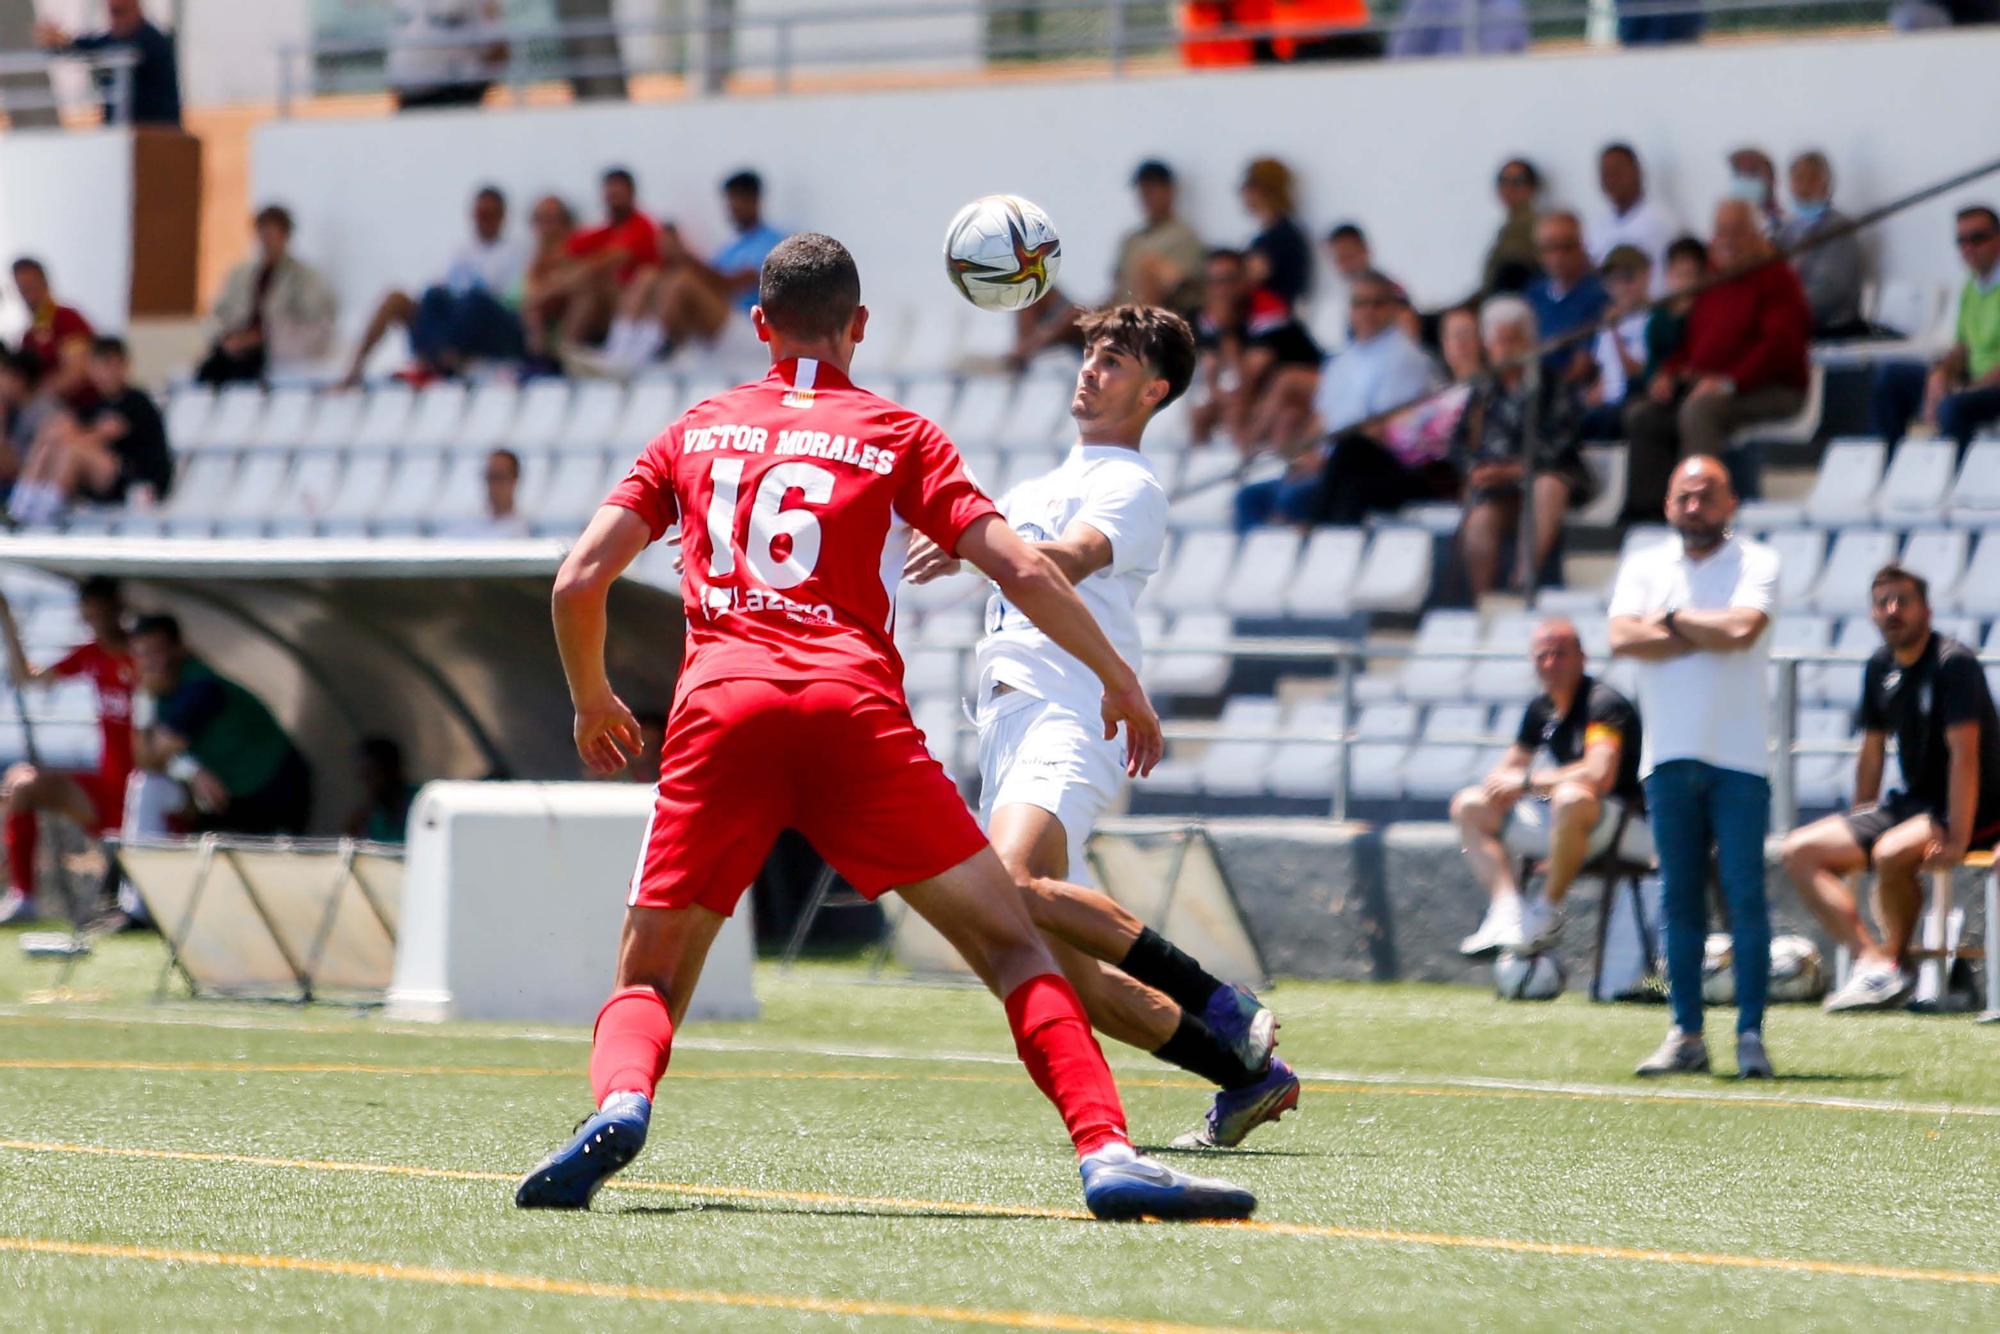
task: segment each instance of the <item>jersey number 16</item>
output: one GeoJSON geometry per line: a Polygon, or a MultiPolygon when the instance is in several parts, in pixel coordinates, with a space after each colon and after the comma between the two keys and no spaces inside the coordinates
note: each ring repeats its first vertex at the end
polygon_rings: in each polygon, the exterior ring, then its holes
{"type": "MultiPolygon", "coordinates": [[[[818,517],[808,508],[780,508],[788,493],[797,489],[807,506],[825,506],[832,498],[836,479],[830,471],[813,463],[794,461],[776,465],[765,472],[748,504],[747,532],[740,554],[752,573],[772,590],[795,588],[812,576],[822,549],[822,530],[818,517]]],[[[717,577],[733,574],[740,551],[735,542],[738,503],[745,459],[723,457],[713,462],[710,474],[712,493],[706,524],[711,551],[709,575],[717,577]]]]}

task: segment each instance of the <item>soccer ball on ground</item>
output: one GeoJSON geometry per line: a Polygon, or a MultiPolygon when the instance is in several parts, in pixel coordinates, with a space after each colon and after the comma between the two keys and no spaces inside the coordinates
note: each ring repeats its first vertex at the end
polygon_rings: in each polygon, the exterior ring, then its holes
{"type": "Polygon", "coordinates": [[[1561,994],[1566,985],[1566,972],[1556,955],[1549,953],[1526,956],[1509,951],[1500,953],[1494,964],[1494,983],[1497,996],[1506,1000],[1541,1001],[1552,1000],[1561,994]]]}
{"type": "Polygon", "coordinates": [[[947,228],[944,251],[948,276],[962,295],[979,308],[996,311],[1014,311],[1032,305],[1053,289],[1060,266],[1061,242],[1046,212],[1030,201],[1014,195],[989,195],[973,201],[958,212],[947,228]]]}
{"type": "MultiPolygon", "coordinates": [[[[1775,936],[1771,942],[1768,999],[1771,1003],[1798,1003],[1819,1000],[1827,990],[1827,977],[1823,957],[1810,939],[1794,934],[1775,936]]],[[[1736,1001],[1732,938],[1726,933],[1711,933],[1705,942],[1702,989],[1704,1004],[1730,1005],[1736,1001]]]]}

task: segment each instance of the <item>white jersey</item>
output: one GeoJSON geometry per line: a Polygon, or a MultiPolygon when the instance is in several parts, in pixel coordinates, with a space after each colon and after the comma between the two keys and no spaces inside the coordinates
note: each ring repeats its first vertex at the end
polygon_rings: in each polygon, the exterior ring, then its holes
{"type": "MultiPolygon", "coordinates": [[[[1073,523],[1086,523],[1111,542],[1112,562],[1081,581],[1075,590],[1121,656],[1137,670],[1143,650],[1135,606],[1148,578],[1159,570],[1166,533],[1168,498],[1149,459],[1124,447],[1076,445],[1058,469],[1015,486],[998,501],[1001,514],[1014,531],[1030,542],[1058,540],[1073,523]]],[[[983,712],[997,684],[1096,716],[1103,688],[1091,669],[1059,647],[996,591],[989,600],[984,635],[978,650],[978,703],[983,712]]]]}

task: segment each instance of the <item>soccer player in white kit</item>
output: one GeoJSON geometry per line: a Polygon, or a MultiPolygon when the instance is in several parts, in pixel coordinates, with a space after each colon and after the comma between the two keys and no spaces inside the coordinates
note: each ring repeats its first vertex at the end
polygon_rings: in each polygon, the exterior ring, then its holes
{"type": "MultiPolygon", "coordinates": [[[[981,821],[1098,1030],[1208,1079],[1220,1089],[1203,1125],[1175,1142],[1181,1146],[1228,1147],[1296,1105],[1300,1083],[1274,1053],[1276,1018],[1249,991],[1221,982],[1107,896],[1074,882],[1088,876],[1083,850],[1098,818],[1115,800],[1125,776],[1125,759],[1098,716],[1099,689],[1087,670],[995,592],[978,652],[976,719],[980,732],[981,821]]],[[[1169,498],[1139,444],[1148,421],[1188,388],[1197,355],[1192,331],[1181,317],[1155,307],[1121,304],[1080,318],[1086,349],[1072,404],[1079,439],[1060,468],[1013,487],[998,503],[1009,527],[1056,562],[1126,661],[1138,663],[1142,651],[1135,602],[1162,559],[1169,498]]],[[[913,548],[905,572],[917,584],[954,572],[959,566],[926,542],[913,548]]]]}

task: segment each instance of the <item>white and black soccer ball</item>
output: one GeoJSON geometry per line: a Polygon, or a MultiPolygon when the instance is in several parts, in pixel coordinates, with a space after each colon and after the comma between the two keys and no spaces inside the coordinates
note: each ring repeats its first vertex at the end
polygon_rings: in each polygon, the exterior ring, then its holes
{"type": "Polygon", "coordinates": [[[956,289],[975,306],[992,311],[1015,311],[1033,304],[1053,289],[1060,268],[1061,242],[1052,222],[1039,205],[1018,196],[1001,194],[981,197],[962,208],[951,221],[945,234],[944,251],[947,273],[956,289]]]}
{"type": "Polygon", "coordinates": [[[1789,934],[1774,938],[1771,945],[1771,961],[1769,977],[1769,997],[1774,1003],[1799,1003],[1817,1001],[1826,993],[1828,981],[1823,956],[1811,940],[1801,935],[1789,934]]]}
{"type": "Polygon", "coordinates": [[[1516,1001],[1547,1001],[1557,998],[1566,987],[1566,972],[1558,957],[1551,952],[1529,956],[1506,951],[1497,956],[1493,969],[1495,992],[1501,999],[1516,1001]]]}
{"type": "Polygon", "coordinates": [[[1735,988],[1733,966],[1733,940],[1729,934],[1717,932],[1708,935],[1705,942],[1702,976],[1702,997],[1705,1004],[1726,1006],[1735,1003],[1735,988]]]}

